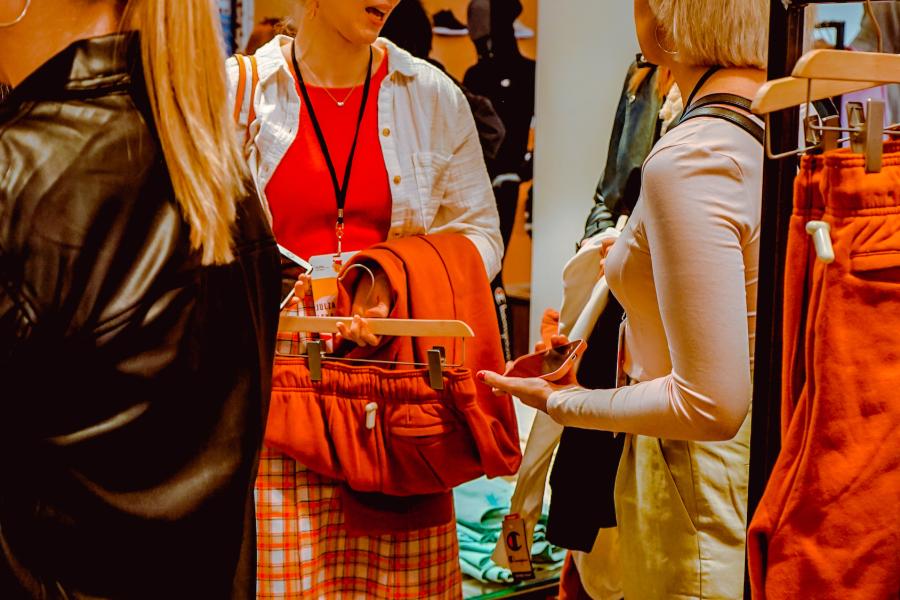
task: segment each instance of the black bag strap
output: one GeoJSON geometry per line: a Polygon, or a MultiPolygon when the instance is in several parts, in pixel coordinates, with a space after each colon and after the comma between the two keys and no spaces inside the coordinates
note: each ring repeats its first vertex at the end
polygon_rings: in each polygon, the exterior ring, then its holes
{"type": "Polygon", "coordinates": [[[679,120],[678,125],[695,118],[702,117],[712,117],[728,121],[738,126],[756,139],[760,144],[764,144],[765,138],[764,128],[744,113],[728,107],[734,107],[749,112],[752,103],[749,99],[733,94],[712,94],[702,98],[693,105],[689,107],[679,120]]]}

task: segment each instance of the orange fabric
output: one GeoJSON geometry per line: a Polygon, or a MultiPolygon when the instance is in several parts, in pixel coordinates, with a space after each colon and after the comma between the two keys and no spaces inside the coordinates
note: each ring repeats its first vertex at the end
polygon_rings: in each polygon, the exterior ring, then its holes
{"type": "Polygon", "coordinates": [[[245,57],[237,53],[235,56],[238,66],[238,80],[233,113],[233,118],[236,123],[239,123],[243,100],[245,94],[246,78],[246,73],[244,65],[244,61],[245,57]]]}
{"type": "Polygon", "coordinates": [[[427,372],[420,369],[390,371],[375,367],[363,367],[325,361],[322,382],[312,382],[305,358],[278,358],[266,438],[267,446],[286,453],[316,473],[345,481],[353,490],[403,496],[445,492],[464,482],[481,476],[484,471],[469,429],[480,427],[479,423],[469,424],[465,418],[472,414],[475,401],[475,384],[468,370],[454,369],[445,373],[443,392],[429,387],[427,372]],[[366,407],[371,401],[378,404],[374,429],[366,429],[366,407]]]}
{"type": "MultiPolygon", "coordinates": [[[[478,250],[460,234],[397,239],[358,254],[349,264],[365,261],[378,264],[386,273],[394,291],[392,318],[455,319],[466,321],[477,336],[466,344],[464,368],[445,369],[443,392],[429,387],[427,369],[386,370],[382,368],[325,362],[322,382],[311,383],[305,359],[277,358],[273,376],[273,392],[266,433],[266,444],[291,456],[314,471],[347,482],[345,505],[348,529],[367,534],[402,531],[445,523],[452,516],[449,489],[483,474],[491,477],[515,474],[521,461],[515,412],[510,396],[495,397],[486,386],[476,385],[471,373],[480,369],[502,370],[503,358],[489,284],[478,250]],[[377,403],[375,429],[366,429],[366,404],[377,403]]],[[[391,338],[377,348],[355,348],[347,357],[406,362],[426,362],[427,351],[436,345],[445,347],[448,365],[463,361],[461,339],[391,338]]],[[[348,314],[351,301],[346,289],[351,289],[360,269],[347,270],[338,297],[337,314],[348,314]]]]}
{"type": "Polygon", "coordinates": [[[540,327],[540,333],[542,342],[549,347],[551,345],[551,338],[559,333],[559,324],[560,316],[559,312],[551,308],[547,308],[542,315],[540,327]]]}
{"type": "MultiPolygon", "coordinates": [[[[471,373],[485,369],[503,372],[505,364],[489,281],[477,248],[464,236],[455,233],[402,238],[379,244],[355,256],[348,264],[373,263],[386,272],[394,293],[391,319],[456,319],[468,323],[476,336],[466,342],[464,354],[462,340],[449,338],[394,338],[377,348],[359,348],[352,351],[349,357],[408,362],[427,362],[427,350],[437,346],[444,346],[448,364],[458,364],[465,357],[463,366],[471,373]]],[[[487,477],[512,475],[517,472],[521,459],[517,422],[512,399],[508,395],[494,396],[487,386],[475,385],[475,400],[469,408],[477,416],[467,419],[487,477]]],[[[338,314],[349,314],[351,303],[347,289],[353,289],[356,278],[369,276],[359,269],[347,270],[337,303],[338,314]]]]}
{"type": "Polygon", "coordinates": [[[559,593],[556,600],[592,600],[582,583],[577,567],[570,552],[566,556],[560,575],[559,593]]]}
{"type": "Polygon", "coordinates": [[[821,192],[822,156],[809,155],[802,158],[801,171],[794,184],[794,209],[790,221],[785,264],[783,310],[783,345],[781,437],[785,437],[799,396],[803,391],[806,376],[805,363],[805,339],[804,335],[809,297],[809,286],[816,257],[812,237],[806,233],[806,224],[811,220],[821,220],[824,204],[821,192]]]}
{"type": "MultiPolygon", "coordinates": [[[[824,210],[821,219],[830,224],[835,261],[829,264],[813,260],[807,317],[801,333],[804,339],[802,372],[795,370],[791,352],[785,352],[786,370],[794,381],[803,380],[798,394],[793,386],[784,400],[795,405],[787,407],[782,449],[748,532],[749,567],[753,597],[773,600],[793,598],[896,598],[900,593],[900,521],[897,508],[900,497],[900,459],[896,439],[900,424],[900,195],[900,146],[887,144],[881,173],[864,173],[863,158],[843,150],[827,154],[819,177],[824,210]]],[[[815,176],[815,164],[805,160],[797,189],[801,193],[815,176]]],[[[799,266],[802,252],[795,252],[792,259],[799,266]]],[[[803,196],[797,203],[801,209],[810,196],[803,196]]],[[[808,235],[794,227],[790,235],[808,235]]],[[[797,311],[789,308],[785,313],[795,319],[797,311]]],[[[804,269],[794,268],[795,277],[804,269]]]]}
{"type": "Polygon", "coordinates": [[[367,600],[459,600],[462,596],[462,581],[455,522],[451,518],[443,525],[387,535],[371,536],[353,535],[346,526],[345,498],[339,482],[315,473],[278,451],[263,447],[256,487],[257,600],[317,600],[337,598],[363,598],[367,600]]]}

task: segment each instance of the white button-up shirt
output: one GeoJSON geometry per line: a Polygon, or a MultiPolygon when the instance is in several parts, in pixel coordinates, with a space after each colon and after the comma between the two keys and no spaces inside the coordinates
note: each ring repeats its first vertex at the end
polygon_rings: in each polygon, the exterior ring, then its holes
{"type": "MultiPolygon", "coordinates": [[[[472,114],[464,95],[449,77],[425,61],[416,58],[381,37],[375,44],[386,50],[389,70],[378,94],[378,120],[379,138],[392,192],[392,213],[389,239],[414,235],[453,232],[463,234],[476,245],[484,261],[488,277],[492,278],[500,271],[503,251],[497,210],[472,114]]],[[[298,133],[301,105],[294,78],[281,48],[293,41],[287,36],[278,36],[256,52],[259,81],[252,101],[256,116],[248,126],[250,78],[248,73],[239,125],[241,135],[250,134],[246,151],[251,171],[261,199],[267,205],[265,188],[298,133]]],[[[227,63],[230,97],[235,99],[240,67],[233,56],[227,63]]]]}

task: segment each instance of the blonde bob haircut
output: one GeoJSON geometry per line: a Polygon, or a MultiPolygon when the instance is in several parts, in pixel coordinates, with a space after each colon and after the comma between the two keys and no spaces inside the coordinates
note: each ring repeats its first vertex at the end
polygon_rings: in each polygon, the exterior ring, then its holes
{"type": "MultiPolygon", "coordinates": [[[[768,24],[770,0],[649,0],[649,5],[672,47],[678,52],[677,61],[690,66],[710,66],[767,68],[768,24]]],[[[660,43],[667,44],[659,34],[660,43]]]]}

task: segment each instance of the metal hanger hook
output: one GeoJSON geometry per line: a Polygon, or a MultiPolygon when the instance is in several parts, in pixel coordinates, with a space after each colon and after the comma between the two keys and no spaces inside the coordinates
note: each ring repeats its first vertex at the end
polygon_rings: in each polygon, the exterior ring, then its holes
{"type": "Polygon", "coordinates": [[[359,268],[365,270],[369,275],[371,283],[365,300],[365,304],[368,305],[375,287],[375,276],[373,271],[367,266],[361,263],[355,263],[344,268],[344,272],[338,277],[338,281],[342,281],[349,271],[355,268],[359,268]]]}

